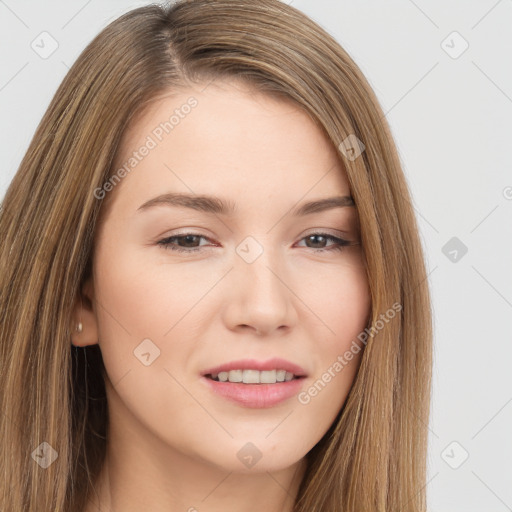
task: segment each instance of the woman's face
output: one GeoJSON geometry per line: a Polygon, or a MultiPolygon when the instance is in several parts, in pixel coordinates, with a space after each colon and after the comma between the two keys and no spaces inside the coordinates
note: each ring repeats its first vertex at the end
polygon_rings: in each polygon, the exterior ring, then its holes
{"type": "Polygon", "coordinates": [[[291,103],[270,98],[230,82],[216,82],[160,99],[125,133],[115,169],[127,164],[117,183],[103,187],[112,203],[96,234],[92,279],[86,286],[92,303],[93,331],[100,346],[108,376],[107,389],[112,432],[129,432],[125,442],[138,443],[168,461],[174,454],[235,472],[276,470],[297,463],[323,437],[342,407],[357,371],[361,351],[347,364],[338,362],[366,326],[370,310],[370,294],[360,245],[341,246],[338,239],[359,242],[357,209],[353,206],[303,207],[306,203],[350,195],[349,185],[337,153],[310,118],[291,103]],[[286,362],[271,362],[265,373],[236,371],[258,369],[257,363],[235,363],[249,358],[262,364],[277,357],[303,370],[303,378],[272,384],[214,382],[204,373],[233,361],[231,379],[275,379],[286,369],[286,362]]]}

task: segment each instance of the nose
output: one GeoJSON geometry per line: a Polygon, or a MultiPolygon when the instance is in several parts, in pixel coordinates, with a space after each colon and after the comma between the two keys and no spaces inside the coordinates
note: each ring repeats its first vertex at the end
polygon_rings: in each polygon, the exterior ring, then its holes
{"type": "Polygon", "coordinates": [[[279,255],[269,250],[265,249],[257,259],[249,263],[237,254],[234,258],[234,267],[230,274],[230,289],[227,293],[229,298],[224,308],[224,320],[230,330],[251,330],[255,334],[262,336],[271,334],[280,331],[284,334],[293,328],[297,321],[298,316],[296,308],[297,292],[293,290],[291,279],[279,255]]]}

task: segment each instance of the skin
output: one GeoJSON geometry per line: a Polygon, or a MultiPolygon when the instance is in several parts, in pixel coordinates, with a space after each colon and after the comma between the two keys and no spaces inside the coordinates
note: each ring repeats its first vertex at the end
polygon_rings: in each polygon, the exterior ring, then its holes
{"type": "Polygon", "coordinates": [[[92,497],[86,512],[105,511],[252,511],[256,502],[259,510],[290,512],[306,467],[306,454],[321,439],[339,413],[355,377],[362,350],[306,405],[294,397],[270,408],[251,409],[228,401],[209,390],[200,380],[200,371],[236,359],[281,357],[302,366],[308,374],[301,389],[306,391],[347,349],[366,326],[372,303],[360,245],[347,246],[340,251],[317,251],[335,245],[333,239],[307,239],[307,234],[324,232],[354,242],[360,241],[357,208],[345,206],[296,218],[287,212],[300,204],[325,197],[350,195],[350,188],[338,153],[308,115],[291,103],[260,94],[232,81],[217,81],[207,86],[202,84],[159,99],[126,130],[116,164],[121,166],[170,113],[194,96],[199,103],[109,194],[110,208],[97,228],[93,257],[93,272],[76,301],[75,320],[83,322],[83,333],[74,333],[72,341],[77,347],[99,343],[108,376],[106,383],[110,422],[106,463],[97,482],[98,495],[92,497]],[[139,205],[167,191],[214,195],[237,203],[234,215],[211,214],[182,207],[160,205],[138,212],[139,205]],[[174,246],[199,247],[200,252],[178,253],[157,244],[159,240],[190,232],[204,236],[187,243],[175,239],[174,246]],[[260,243],[264,252],[250,264],[236,253],[236,248],[248,235],[260,243]],[[147,367],[133,353],[144,339],[151,339],[161,354],[147,367]],[[249,442],[256,446],[262,458],[252,467],[245,466],[236,455],[249,442]]]}

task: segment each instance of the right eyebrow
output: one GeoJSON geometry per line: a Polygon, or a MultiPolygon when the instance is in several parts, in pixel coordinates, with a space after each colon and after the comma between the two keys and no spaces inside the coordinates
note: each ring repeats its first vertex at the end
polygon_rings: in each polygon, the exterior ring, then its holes
{"type": "Polygon", "coordinates": [[[147,201],[138,208],[138,210],[145,210],[158,205],[164,205],[182,207],[188,208],[207,213],[230,215],[236,211],[236,206],[234,202],[224,200],[218,197],[213,196],[176,193],[167,193],[151,199],[147,201]]]}

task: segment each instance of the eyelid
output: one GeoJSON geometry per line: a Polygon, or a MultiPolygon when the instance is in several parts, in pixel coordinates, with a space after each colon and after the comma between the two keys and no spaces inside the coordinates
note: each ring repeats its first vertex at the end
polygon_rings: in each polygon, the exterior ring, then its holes
{"type": "Polygon", "coordinates": [[[152,241],[156,243],[160,240],[175,237],[190,235],[200,236],[205,238],[211,241],[217,237],[201,232],[204,228],[191,226],[191,227],[182,228],[178,228],[178,231],[168,230],[164,231],[161,235],[156,236],[152,241]]]}
{"type": "Polygon", "coordinates": [[[318,227],[316,228],[311,228],[301,235],[300,234],[301,238],[309,235],[310,234],[322,233],[327,234],[338,237],[350,237],[351,233],[346,231],[334,229],[335,228],[324,228],[318,227]]]}

